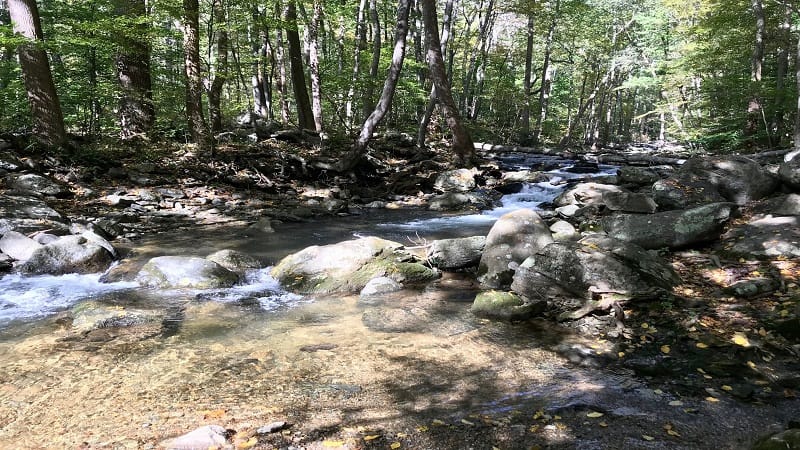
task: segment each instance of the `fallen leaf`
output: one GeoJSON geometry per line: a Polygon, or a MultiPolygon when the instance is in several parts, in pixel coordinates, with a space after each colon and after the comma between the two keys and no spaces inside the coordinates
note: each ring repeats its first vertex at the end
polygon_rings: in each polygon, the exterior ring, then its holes
{"type": "Polygon", "coordinates": [[[669,354],[671,350],[670,346],[668,345],[662,345],[660,349],[662,353],[667,354],[669,354]]]}
{"type": "Polygon", "coordinates": [[[647,441],[653,441],[655,438],[651,436],[647,435],[642,435],[642,438],[647,441]]]}
{"type": "Polygon", "coordinates": [[[731,391],[734,389],[731,386],[727,385],[722,385],[721,388],[722,390],[727,391],[731,391]]]}
{"type": "Polygon", "coordinates": [[[666,431],[669,435],[677,437],[680,437],[680,434],[674,430],[670,429],[666,431]]]}
{"type": "Polygon", "coordinates": [[[377,439],[381,437],[380,435],[368,435],[363,437],[364,441],[371,441],[377,439]]]}
{"type": "Polygon", "coordinates": [[[531,433],[535,433],[539,431],[540,427],[540,425],[536,424],[538,425],[532,425],[529,429],[529,430],[531,433]]]}
{"type": "Polygon", "coordinates": [[[474,423],[469,421],[465,419],[463,419],[462,418],[461,423],[468,426],[474,426],[474,423]]]}
{"type": "Polygon", "coordinates": [[[390,446],[391,449],[394,450],[401,448],[402,444],[399,442],[392,442],[390,446]]]}
{"type": "Polygon", "coordinates": [[[426,426],[419,426],[415,429],[419,432],[426,432],[430,429],[426,426]]]}
{"type": "Polygon", "coordinates": [[[645,329],[649,328],[649,324],[647,323],[642,323],[641,326],[641,328],[645,329]]]}
{"type": "Polygon", "coordinates": [[[662,395],[663,393],[664,392],[660,389],[656,389],[652,391],[654,392],[653,393],[658,395],[662,395]]]}
{"type": "Polygon", "coordinates": [[[606,422],[602,421],[597,424],[601,427],[608,427],[608,424],[606,422]]]}
{"type": "Polygon", "coordinates": [[[237,444],[235,448],[238,450],[244,450],[249,449],[255,446],[258,442],[257,437],[253,437],[248,440],[244,442],[237,444]]]}
{"type": "Polygon", "coordinates": [[[669,404],[671,406],[682,406],[683,404],[683,402],[679,400],[672,400],[674,401],[670,401],[669,404]]]}
{"type": "Polygon", "coordinates": [[[327,440],[322,442],[323,447],[333,448],[336,447],[341,447],[345,445],[345,442],[341,441],[331,441],[327,440]]]}
{"type": "Polygon", "coordinates": [[[217,419],[222,417],[226,414],[224,409],[217,409],[215,410],[206,410],[202,411],[203,417],[205,419],[217,419]]]}
{"type": "Polygon", "coordinates": [[[537,410],[534,414],[532,419],[537,420],[543,417],[544,415],[544,411],[540,409],[541,410],[537,410]]]}
{"type": "Polygon", "coordinates": [[[747,365],[752,369],[756,369],[756,364],[751,361],[747,361],[747,365]]]}
{"type": "Polygon", "coordinates": [[[624,358],[625,356],[625,352],[620,351],[619,353],[618,351],[618,357],[620,358],[624,358]]]}
{"type": "Polygon", "coordinates": [[[445,424],[446,423],[438,419],[434,419],[432,422],[433,425],[438,426],[444,426],[445,424]]]}
{"type": "Polygon", "coordinates": [[[714,403],[719,402],[719,399],[711,396],[707,397],[706,396],[705,400],[714,403]]]}
{"type": "Polygon", "coordinates": [[[592,411],[594,412],[589,412],[587,415],[587,417],[592,418],[598,418],[604,416],[604,414],[600,412],[598,412],[592,411]]]}
{"type": "Polygon", "coordinates": [[[744,333],[738,332],[733,335],[732,341],[737,345],[744,347],[750,347],[751,345],[749,341],[749,340],[744,333]]]}
{"type": "Polygon", "coordinates": [[[696,345],[697,348],[704,349],[708,348],[708,345],[702,342],[697,342],[696,345]]]}

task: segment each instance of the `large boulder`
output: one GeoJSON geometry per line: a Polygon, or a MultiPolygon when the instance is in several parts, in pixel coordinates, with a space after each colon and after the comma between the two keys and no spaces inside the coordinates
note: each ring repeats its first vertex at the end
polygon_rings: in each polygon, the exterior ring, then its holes
{"type": "Polygon", "coordinates": [[[616,185],[591,182],[580,183],[567,189],[554,200],[555,206],[577,205],[581,206],[592,205],[603,205],[603,194],[614,192],[618,193],[627,191],[616,185]]]}
{"type": "Polygon", "coordinates": [[[482,210],[492,208],[502,196],[501,192],[491,189],[479,189],[472,192],[448,192],[432,197],[429,202],[429,209],[439,211],[474,209],[482,210]]]}
{"type": "Polygon", "coordinates": [[[639,186],[650,185],[661,179],[661,176],[653,170],[643,167],[631,166],[623,166],[618,169],[617,174],[621,184],[630,184],[639,186]]]}
{"type": "Polygon", "coordinates": [[[439,276],[435,271],[423,265],[412,255],[404,251],[402,244],[374,237],[366,237],[358,239],[322,246],[312,246],[283,258],[271,271],[272,276],[285,287],[295,292],[304,294],[319,293],[357,293],[373,278],[383,276],[388,277],[399,283],[422,283],[434,280],[439,276]]]}
{"type": "Polygon", "coordinates": [[[7,231],[0,240],[0,252],[4,253],[14,259],[20,261],[27,261],[38,248],[42,247],[42,244],[33,239],[15,231],[7,231]]]}
{"type": "Polygon", "coordinates": [[[800,192],[800,156],[794,156],[796,157],[782,163],[778,171],[778,177],[783,184],[796,192],[800,192]]]}
{"type": "Polygon", "coordinates": [[[4,181],[8,187],[15,190],[29,192],[43,196],[49,196],[63,198],[72,196],[72,193],[68,187],[52,179],[36,174],[29,173],[21,174],[14,173],[7,176],[4,181]]]}
{"type": "Polygon", "coordinates": [[[234,285],[239,279],[237,274],[212,261],[197,257],[171,256],[162,256],[150,259],[140,270],[136,278],[137,282],[145,286],[172,289],[186,288],[199,289],[226,288],[234,285]]]}
{"type": "Polygon", "coordinates": [[[602,195],[602,202],[609,210],[634,213],[642,213],[651,214],[656,211],[657,205],[651,197],[645,194],[628,192],[607,192],[602,195]]]}
{"type": "Polygon", "coordinates": [[[500,217],[490,230],[487,236],[485,248],[479,264],[478,273],[478,279],[484,287],[495,289],[508,287],[512,280],[514,270],[513,266],[519,264],[543,247],[553,242],[551,233],[547,225],[535,211],[528,209],[521,209],[506,214],[500,217]]]}
{"type": "Polygon", "coordinates": [[[492,290],[480,292],[476,297],[470,310],[475,316],[491,319],[495,319],[512,321],[525,320],[543,311],[546,306],[546,302],[542,301],[534,302],[527,302],[515,293],[492,290]]]}
{"type": "Polygon", "coordinates": [[[442,172],[436,179],[434,183],[434,188],[441,192],[467,192],[476,188],[475,173],[472,169],[462,169],[464,168],[442,172]]]}
{"type": "Polygon", "coordinates": [[[474,236],[463,238],[445,239],[433,241],[428,249],[426,258],[432,266],[442,270],[456,270],[476,266],[479,264],[486,242],[486,236],[474,236]]]}
{"type": "Polygon", "coordinates": [[[670,289],[680,282],[679,277],[667,262],[636,245],[600,235],[593,235],[584,238],[577,242],[556,242],[545,247],[524,261],[518,270],[512,286],[515,292],[520,292],[531,298],[536,291],[547,287],[547,280],[575,296],[588,300],[599,294],[611,294],[625,298],[650,297],[656,291],[663,289],[670,289]]]}
{"type": "Polygon", "coordinates": [[[726,222],[730,219],[735,206],[730,203],[716,203],[687,210],[669,211],[649,215],[619,214],[602,218],[602,226],[608,235],[616,239],[633,243],[647,249],[654,249],[666,247],[673,248],[685,247],[692,244],[710,241],[718,238],[726,222]]]}
{"type": "Polygon", "coordinates": [[[0,195],[0,235],[12,230],[24,233],[28,233],[45,229],[67,234],[69,230],[68,221],[59,213],[50,207],[41,200],[27,196],[11,195],[0,195]]]}
{"type": "Polygon", "coordinates": [[[769,216],[752,220],[747,223],[734,226],[723,237],[723,249],[725,254],[735,258],[756,259],[773,259],[777,258],[794,259],[800,258],[800,216],[786,216],[774,217],[769,216]]]}
{"type": "Polygon", "coordinates": [[[263,266],[261,264],[256,258],[235,250],[225,249],[213,253],[205,258],[208,260],[214,262],[227,269],[238,274],[243,274],[249,270],[259,269],[263,266]]]}
{"type": "Polygon", "coordinates": [[[69,235],[61,238],[48,244],[36,249],[25,263],[19,266],[19,270],[23,273],[34,274],[47,274],[58,275],[70,273],[96,273],[105,271],[113,260],[112,254],[103,246],[80,235],[69,235]]]}
{"type": "Polygon", "coordinates": [[[652,195],[654,200],[662,210],[672,210],[689,208],[710,203],[714,203],[725,202],[726,199],[719,193],[717,187],[707,179],[698,176],[694,174],[685,174],[683,173],[655,182],[652,187],[652,195]]]}

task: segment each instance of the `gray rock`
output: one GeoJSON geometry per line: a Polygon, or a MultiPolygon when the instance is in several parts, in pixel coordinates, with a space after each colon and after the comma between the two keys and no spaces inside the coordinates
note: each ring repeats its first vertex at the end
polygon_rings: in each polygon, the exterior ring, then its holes
{"type": "Polygon", "coordinates": [[[427,312],[420,308],[396,308],[374,307],[366,310],[362,315],[362,323],[369,329],[373,331],[390,333],[413,332],[419,332],[427,329],[431,320],[427,312]]]}
{"type": "Polygon", "coordinates": [[[555,241],[564,241],[577,240],[580,236],[580,235],[573,225],[563,220],[559,220],[552,224],[549,228],[555,241]]]}
{"type": "Polygon", "coordinates": [[[655,201],[649,196],[641,193],[621,192],[605,192],[602,196],[602,203],[609,209],[613,211],[618,211],[634,213],[640,213],[651,214],[655,212],[657,208],[655,201]]]}
{"type": "Polygon", "coordinates": [[[694,174],[681,174],[655,182],[652,187],[652,195],[654,200],[662,210],[667,210],[684,209],[706,204],[713,203],[725,202],[725,198],[719,193],[717,187],[709,181],[694,174]]]}
{"type": "Polygon", "coordinates": [[[429,209],[437,211],[472,209],[487,209],[493,206],[499,199],[502,195],[498,191],[481,189],[476,191],[463,193],[459,192],[448,192],[431,198],[429,202],[429,209]]]}
{"type": "Polygon", "coordinates": [[[748,158],[741,156],[720,156],[716,157],[703,157],[689,159],[681,168],[679,172],[696,174],[707,180],[717,187],[718,192],[729,201],[739,205],[743,205],[751,201],[766,197],[778,188],[779,181],[765,170],[760,164],[748,158]]]}
{"type": "Polygon", "coordinates": [[[6,272],[10,271],[13,267],[13,261],[11,257],[3,253],[0,253],[0,272],[6,272]]]}
{"type": "Polygon", "coordinates": [[[364,298],[369,297],[377,296],[398,291],[402,289],[402,285],[393,279],[386,277],[377,277],[369,280],[360,293],[360,297],[364,298]]]}
{"type": "Polygon", "coordinates": [[[571,218],[575,216],[577,212],[581,207],[576,204],[569,204],[571,205],[560,206],[562,207],[555,208],[555,212],[560,216],[564,218],[571,218]]]}
{"type": "Polygon", "coordinates": [[[589,182],[587,183],[580,183],[566,190],[554,200],[554,204],[558,206],[575,205],[581,206],[590,205],[603,205],[603,194],[610,192],[625,192],[624,188],[614,185],[589,182]]]}
{"type": "Polygon", "coordinates": [[[44,232],[40,232],[33,235],[32,239],[38,243],[42,245],[46,245],[56,241],[62,237],[60,236],[44,232]]]}
{"type": "MultiPolygon", "coordinates": [[[[3,170],[7,172],[14,172],[22,170],[23,166],[22,162],[18,158],[17,156],[12,153],[8,152],[3,152],[0,156],[0,170],[3,170]]],[[[0,146],[6,142],[0,141],[0,146]]]]}
{"type": "Polygon", "coordinates": [[[261,268],[262,264],[254,257],[238,251],[228,249],[224,249],[213,253],[205,258],[208,260],[214,262],[231,271],[241,275],[245,273],[246,271],[261,268]]]}
{"type": "Polygon", "coordinates": [[[222,448],[228,444],[227,434],[227,430],[221,426],[215,425],[207,425],[162,444],[167,450],[207,450],[211,448],[222,448]]]}
{"type": "Polygon", "coordinates": [[[632,166],[624,166],[617,170],[618,176],[621,183],[626,184],[630,184],[642,186],[647,185],[651,185],[662,178],[659,174],[647,168],[632,166]]]}
{"type": "Polygon", "coordinates": [[[15,190],[31,192],[44,196],[52,196],[62,198],[71,196],[72,194],[68,187],[54,180],[37,174],[28,173],[26,174],[14,174],[8,175],[5,179],[5,183],[11,188],[15,190]]]}
{"type": "Polygon", "coordinates": [[[475,316],[492,319],[512,321],[525,320],[530,318],[544,311],[546,305],[546,301],[529,302],[527,303],[516,294],[512,292],[507,292],[491,290],[481,292],[477,295],[470,310],[475,316]]]}
{"type": "Polygon", "coordinates": [[[542,288],[542,282],[549,279],[560,288],[584,299],[590,299],[596,294],[605,293],[617,295],[626,298],[649,297],[659,289],[670,289],[681,281],[667,262],[636,245],[599,235],[592,235],[584,238],[577,242],[556,242],[545,247],[524,261],[518,270],[519,277],[515,275],[513,287],[515,291],[524,293],[528,296],[542,288]],[[546,278],[532,276],[528,271],[537,272],[546,278]],[[534,286],[527,286],[528,282],[533,282],[534,286]]]}
{"type": "Polygon", "coordinates": [[[43,246],[35,240],[15,231],[7,231],[0,240],[0,252],[2,252],[14,259],[20,261],[27,261],[39,247],[43,246]]]}
{"type": "Polygon", "coordinates": [[[442,270],[456,270],[470,267],[477,266],[480,261],[486,242],[486,236],[473,236],[465,238],[445,239],[433,241],[427,252],[427,259],[433,266],[442,270]]]}
{"type": "Polygon", "coordinates": [[[741,280],[725,288],[725,292],[740,298],[751,298],[763,294],[773,292],[780,288],[780,283],[777,279],[762,277],[752,278],[754,279],[741,280]]]}
{"type": "Polygon", "coordinates": [[[12,230],[24,233],[28,233],[45,229],[67,233],[69,229],[66,218],[39,199],[23,196],[0,195],[0,235],[12,230]]]}
{"type": "Polygon", "coordinates": [[[110,265],[113,260],[112,256],[105,248],[78,235],[63,236],[58,240],[38,248],[25,263],[19,266],[19,270],[23,273],[34,274],[48,274],[57,275],[71,273],[96,273],[105,271],[110,265]]]}
{"type": "Polygon", "coordinates": [[[745,224],[737,225],[732,228],[723,236],[724,240],[723,252],[728,255],[736,258],[755,259],[771,259],[779,257],[792,258],[800,258],[800,216],[793,216],[769,217],[753,220],[745,224]]]}
{"type": "Polygon", "coordinates": [[[800,216],[800,194],[789,194],[789,195],[778,198],[772,211],[774,215],[791,216],[791,215],[800,216]]]}
{"type": "Polygon", "coordinates": [[[267,217],[262,217],[250,226],[250,228],[266,233],[274,233],[275,231],[273,227],[271,218],[267,217]]]}
{"type": "Polygon", "coordinates": [[[531,183],[544,182],[549,180],[549,176],[540,172],[536,171],[531,171],[526,170],[520,171],[504,172],[502,176],[503,180],[509,183],[519,182],[522,183],[531,183]]]}
{"type": "Polygon", "coordinates": [[[537,213],[529,209],[521,209],[504,215],[493,225],[488,234],[484,251],[479,264],[478,273],[478,279],[484,287],[493,289],[504,288],[510,285],[514,271],[512,265],[518,265],[535,252],[554,241],[550,231],[537,213]]]}
{"type": "Polygon", "coordinates": [[[72,327],[75,332],[85,332],[100,328],[123,327],[129,327],[142,325],[152,323],[160,323],[163,319],[165,315],[161,311],[130,308],[124,308],[119,306],[106,304],[101,302],[91,300],[82,302],[72,308],[71,314],[73,318],[72,327]]]}
{"type": "Polygon", "coordinates": [[[734,205],[730,203],[716,203],[687,210],[671,211],[647,215],[618,214],[604,218],[602,222],[603,229],[613,238],[633,243],[647,249],[656,249],[665,247],[678,248],[698,243],[710,241],[718,238],[724,225],[731,217],[734,205]]]}
{"type": "Polygon", "coordinates": [[[271,274],[285,287],[297,293],[306,293],[359,292],[373,277],[386,276],[399,283],[424,283],[438,278],[438,273],[423,265],[412,255],[404,251],[400,243],[373,237],[365,237],[359,239],[322,246],[312,246],[284,258],[272,269],[271,274]]]}
{"type": "Polygon", "coordinates": [[[195,257],[169,256],[151,258],[140,270],[135,280],[145,286],[173,289],[178,288],[206,289],[230,287],[236,283],[239,277],[233,272],[212,261],[206,259],[195,257]]]}
{"type": "Polygon", "coordinates": [[[280,431],[284,429],[288,426],[287,422],[283,421],[276,421],[260,427],[256,431],[256,433],[261,435],[274,433],[280,431]]]}
{"type": "Polygon", "coordinates": [[[789,161],[784,161],[780,166],[778,172],[778,176],[781,182],[795,192],[800,192],[800,156],[796,156],[789,161]]]}
{"type": "Polygon", "coordinates": [[[472,170],[468,169],[458,169],[454,170],[446,171],[439,175],[435,181],[434,186],[435,189],[441,192],[468,192],[475,189],[476,185],[474,177],[476,173],[472,170]]]}
{"type": "Polygon", "coordinates": [[[752,448],[754,450],[793,450],[800,449],[800,429],[789,429],[779,433],[773,434],[758,441],[752,448]]]}

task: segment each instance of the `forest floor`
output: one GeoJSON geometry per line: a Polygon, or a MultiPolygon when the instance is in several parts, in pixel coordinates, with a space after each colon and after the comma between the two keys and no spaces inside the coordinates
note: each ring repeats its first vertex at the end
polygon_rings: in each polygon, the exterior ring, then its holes
{"type": "MultiPolygon", "coordinates": [[[[234,406],[198,411],[207,423],[222,423],[237,431],[233,438],[237,448],[416,448],[420,449],[571,448],[743,448],[760,436],[799,418],[800,366],[800,262],[789,260],[760,261],[728,260],[717,255],[724,241],[712,246],[666,254],[684,282],[661,300],[628,305],[622,329],[613,328],[611,316],[593,316],[572,326],[502,325],[522,340],[506,346],[493,344],[499,356],[537,358],[545,366],[549,357],[559,361],[551,364],[575,369],[574,374],[598,371],[597,384],[617,374],[626,380],[604,394],[571,398],[557,406],[521,400],[510,407],[493,411],[466,409],[456,412],[435,404],[453,402],[453,398],[439,398],[435,392],[437,384],[446,392],[482,397],[480,373],[463,373],[463,380],[448,373],[447,364],[511,372],[498,377],[510,380],[534,375],[531,369],[486,356],[486,347],[469,356],[471,341],[436,342],[433,355],[442,354],[442,362],[420,357],[415,374],[429,376],[423,383],[410,379],[405,387],[431,390],[428,408],[415,405],[405,419],[397,398],[372,392],[369,383],[386,382],[386,376],[359,366],[355,354],[327,364],[355,364],[346,370],[364,371],[358,382],[364,392],[353,396],[311,389],[261,415],[234,406]],[[724,289],[734,281],[765,276],[780,280],[779,289],[747,299],[735,298],[724,289]],[[367,425],[351,426],[341,420],[341,412],[358,409],[393,412],[367,425]],[[286,429],[272,434],[258,434],[255,430],[270,419],[289,421],[286,429]],[[452,354],[464,359],[460,362],[441,353],[448,346],[466,346],[452,354]],[[569,344],[551,342],[552,334],[569,333],[569,344]],[[540,343],[552,351],[546,355],[530,350],[540,343]]],[[[211,216],[170,215],[168,220],[141,220],[140,236],[169,229],[246,224],[266,215],[284,221],[307,220],[320,215],[348,214],[339,203],[395,200],[411,207],[421,192],[429,192],[436,175],[449,166],[442,154],[430,153],[421,156],[403,148],[379,151],[368,166],[357,168],[355,174],[338,174],[316,167],[314,161],[336,156],[283,144],[267,143],[257,147],[223,147],[212,157],[200,157],[184,148],[99,156],[89,163],[38,162],[77,189],[78,197],[60,201],[57,207],[72,218],[98,218],[118,208],[100,199],[142,188],[195,189],[197,198],[218,199],[219,213],[211,216]]],[[[109,447],[148,446],[141,425],[118,423],[121,435],[141,437],[109,447]]],[[[196,417],[172,417],[172,431],[197,423],[196,417]]],[[[401,360],[420,356],[404,351],[387,370],[405,370],[401,360]]],[[[581,383],[573,378],[565,390],[576,389],[581,383]]],[[[98,448],[104,445],[86,443],[85,448],[98,448]]],[[[745,208],[741,221],[751,213],[745,208]]]]}

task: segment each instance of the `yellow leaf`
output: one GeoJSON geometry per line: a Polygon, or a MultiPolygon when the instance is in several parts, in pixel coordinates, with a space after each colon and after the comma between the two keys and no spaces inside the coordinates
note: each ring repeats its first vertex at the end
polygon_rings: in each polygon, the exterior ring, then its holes
{"type": "Polygon", "coordinates": [[[783,317],[787,317],[789,315],[789,311],[784,309],[780,311],[780,316],[783,317]]]}
{"type": "Polygon", "coordinates": [[[394,442],[392,443],[391,443],[390,447],[392,450],[396,450],[400,448],[401,448],[402,444],[399,442],[394,442]]]}
{"type": "Polygon", "coordinates": [[[474,423],[469,421],[465,419],[463,419],[462,418],[461,423],[468,426],[474,426],[474,423]]]}
{"type": "Polygon", "coordinates": [[[560,422],[557,422],[553,425],[555,425],[557,429],[562,431],[566,429],[567,429],[567,425],[564,424],[560,422]]]}
{"type": "Polygon", "coordinates": [[[744,347],[750,347],[751,344],[745,334],[740,332],[738,332],[733,335],[732,341],[737,345],[744,347]]]}
{"type": "Polygon", "coordinates": [[[380,435],[368,435],[363,437],[364,441],[371,441],[377,439],[381,437],[380,435]]]}
{"type": "Polygon", "coordinates": [[[663,393],[663,391],[659,389],[655,389],[654,391],[653,389],[653,393],[658,395],[662,395],[663,393]]]}
{"type": "Polygon", "coordinates": [[[747,361],[747,365],[752,369],[756,369],[756,364],[751,361],[747,361]]]}
{"type": "Polygon", "coordinates": [[[670,401],[669,404],[671,406],[682,406],[683,404],[683,402],[679,400],[672,400],[674,401],[670,401]]]}
{"type": "Polygon", "coordinates": [[[669,354],[671,350],[670,346],[668,345],[662,345],[660,351],[665,354],[669,354]]]}
{"type": "Polygon", "coordinates": [[[727,385],[722,385],[721,388],[722,390],[727,391],[731,391],[734,389],[731,386],[727,385]]]}
{"type": "Polygon", "coordinates": [[[705,400],[714,403],[719,402],[719,399],[715,398],[716,397],[708,396],[710,397],[706,397],[705,400]]]}
{"type": "Polygon", "coordinates": [[[587,415],[587,417],[592,418],[598,418],[603,416],[604,414],[600,412],[596,412],[592,411],[594,412],[589,412],[587,415]]]}
{"type": "Polygon", "coordinates": [[[602,421],[597,424],[601,427],[608,427],[608,424],[606,422],[602,421]]]}
{"type": "Polygon", "coordinates": [[[236,449],[239,450],[245,450],[254,447],[257,443],[258,442],[256,437],[252,437],[247,441],[236,445],[236,449]]]}
{"type": "Polygon", "coordinates": [[[415,429],[419,432],[426,432],[430,429],[426,426],[419,426],[415,429]]]}
{"type": "Polygon", "coordinates": [[[618,351],[618,357],[620,358],[624,358],[625,356],[625,352],[620,351],[619,353],[618,351]]]}
{"type": "Polygon", "coordinates": [[[560,420],[561,418],[561,416],[557,415],[556,414],[553,418],[553,420],[560,420]]]}
{"type": "Polygon", "coordinates": [[[543,417],[544,415],[544,411],[540,409],[541,410],[537,410],[534,414],[532,419],[537,420],[543,417]]]}
{"type": "Polygon", "coordinates": [[[438,419],[434,419],[432,422],[433,425],[438,426],[444,426],[445,424],[446,423],[438,419]]]}
{"type": "Polygon", "coordinates": [[[345,445],[345,442],[341,441],[331,441],[327,440],[322,442],[323,447],[333,448],[336,447],[341,447],[345,445]]]}
{"type": "Polygon", "coordinates": [[[706,374],[707,373],[703,370],[705,369],[699,368],[697,368],[697,371],[702,374],[706,374]]]}
{"type": "Polygon", "coordinates": [[[702,342],[698,342],[697,344],[696,342],[696,347],[701,349],[705,349],[708,348],[708,345],[702,342]]]}
{"type": "Polygon", "coordinates": [[[529,430],[531,433],[535,433],[539,431],[540,427],[540,425],[536,424],[538,425],[532,425],[529,429],[529,430]]]}
{"type": "Polygon", "coordinates": [[[653,441],[655,438],[651,436],[647,435],[642,435],[642,438],[647,441],[653,441]]]}
{"type": "Polygon", "coordinates": [[[641,328],[645,329],[649,328],[649,324],[647,323],[642,323],[641,326],[641,328]]]}
{"type": "Polygon", "coordinates": [[[667,434],[671,435],[672,436],[680,437],[680,434],[677,432],[671,429],[669,429],[668,431],[667,429],[667,434]]]}

